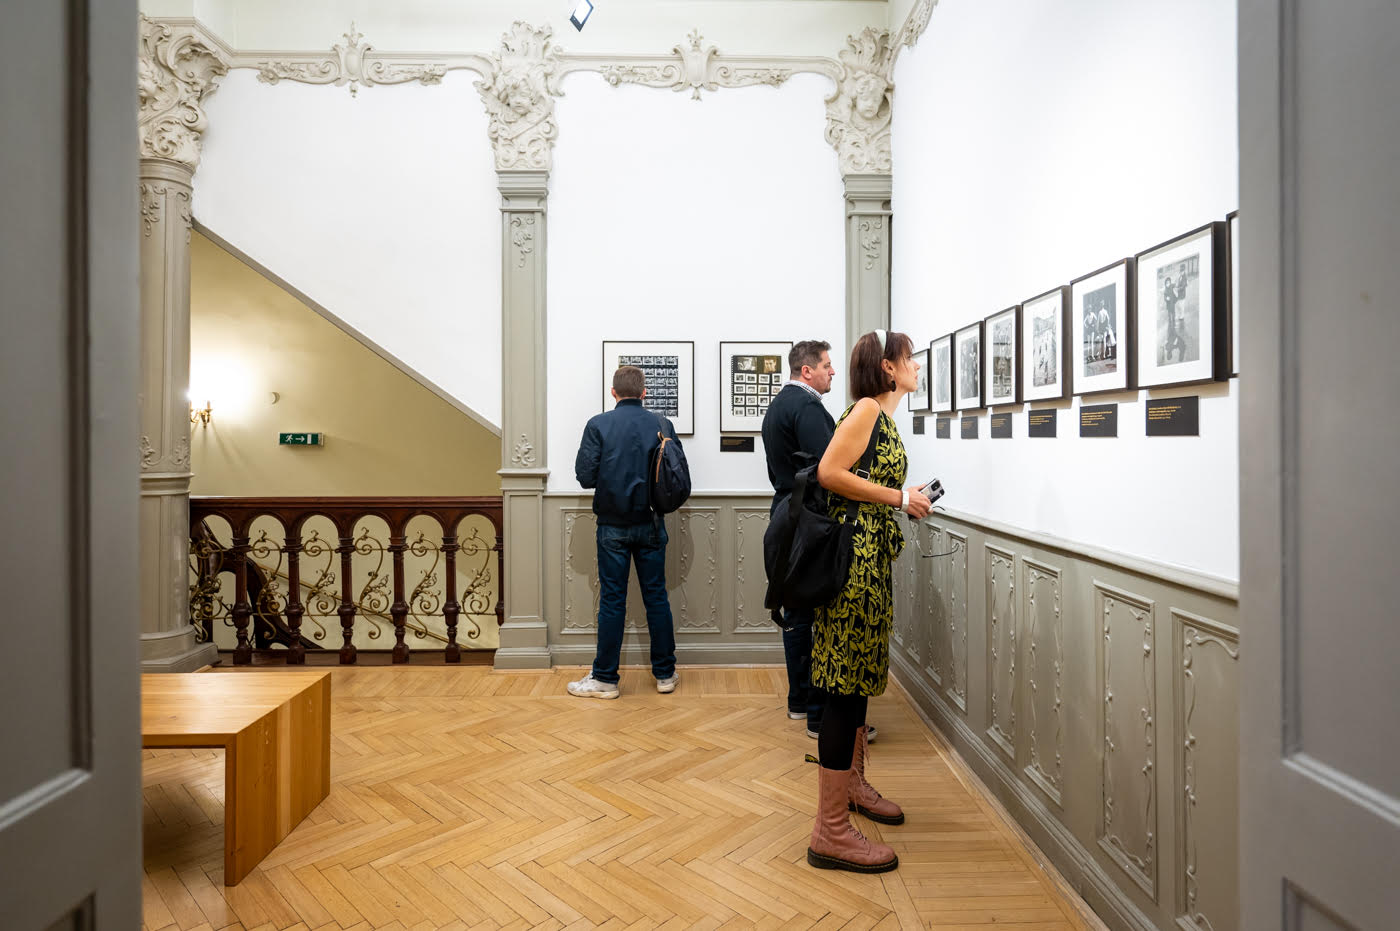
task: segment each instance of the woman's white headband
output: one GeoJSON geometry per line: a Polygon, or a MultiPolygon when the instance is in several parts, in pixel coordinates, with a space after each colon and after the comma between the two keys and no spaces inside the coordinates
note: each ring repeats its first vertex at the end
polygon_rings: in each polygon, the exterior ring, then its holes
{"type": "Polygon", "coordinates": [[[880,343],[881,354],[884,354],[886,347],[887,332],[883,329],[878,329],[874,331],[878,338],[880,343]]]}

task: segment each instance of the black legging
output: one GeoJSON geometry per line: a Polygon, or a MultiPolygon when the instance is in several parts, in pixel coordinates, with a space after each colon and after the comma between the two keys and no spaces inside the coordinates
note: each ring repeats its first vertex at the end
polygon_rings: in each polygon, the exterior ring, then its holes
{"type": "Polygon", "coordinates": [[[820,764],[823,768],[838,770],[851,769],[857,732],[865,722],[868,700],[867,696],[828,693],[822,719],[818,745],[820,764]]]}

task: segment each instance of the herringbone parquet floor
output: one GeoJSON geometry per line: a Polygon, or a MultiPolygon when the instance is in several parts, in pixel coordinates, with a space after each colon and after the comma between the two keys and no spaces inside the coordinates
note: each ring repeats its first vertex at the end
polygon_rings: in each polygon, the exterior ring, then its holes
{"type": "Polygon", "coordinates": [[[683,668],[676,693],[658,696],[648,672],[625,670],[622,699],[610,702],[570,698],[563,687],[579,670],[496,674],[488,668],[335,668],[332,722],[332,787],[329,797],[236,888],[222,886],[223,759],[221,751],[144,751],[145,927],[155,929],[197,929],[696,928],[963,928],[1050,931],[1102,927],[1037,861],[894,688],[870,707],[881,736],[872,749],[871,781],[907,810],[906,825],[886,828],[858,818],[861,829],[895,846],[900,869],[877,877],[813,870],[804,859],[815,806],[816,766],[803,760],[816,746],[784,713],[782,669],[683,668]]]}

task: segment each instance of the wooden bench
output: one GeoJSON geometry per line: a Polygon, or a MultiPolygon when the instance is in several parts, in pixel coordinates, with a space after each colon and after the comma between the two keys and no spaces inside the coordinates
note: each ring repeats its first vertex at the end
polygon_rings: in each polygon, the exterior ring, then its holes
{"type": "Polygon", "coordinates": [[[147,748],[222,748],[226,751],[224,885],[235,885],[329,794],[330,671],[281,670],[277,671],[142,674],[142,747],[147,748]]]}

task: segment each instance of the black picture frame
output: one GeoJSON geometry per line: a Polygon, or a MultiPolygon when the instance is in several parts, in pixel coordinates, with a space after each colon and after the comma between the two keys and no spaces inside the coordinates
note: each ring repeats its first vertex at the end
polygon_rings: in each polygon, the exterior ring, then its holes
{"type": "Polygon", "coordinates": [[[982,398],[984,405],[989,408],[1013,406],[1021,403],[1021,305],[1014,305],[985,318],[983,330],[985,343],[983,347],[983,383],[982,398]],[[1010,330],[1011,371],[1009,375],[1011,382],[1009,395],[995,395],[993,391],[996,382],[994,369],[996,362],[993,341],[996,326],[1009,318],[1010,330]]]}
{"type": "Polygon", "coordinates": [[[1225,305],[1229,321],[1226,329],[1228,344],[1228,377],[1238,377],[1240,370],[1240,352],[1239,339],[1240,335],[1239,298],[1239,262],[1240,252],[1239,210],[1229,212],[1226,217],[1226,237],[1228,244],[1226,255],[1226,277],[1229,284],[1227,291],[1228,295],[1225,305]]]}
{"type": "Polygon", "coordinates": [[[1070,324],[1071,288],[1067,285],[1062,285],[1023,301],[1021,305],[1021,402],[1034,402],[1064,400],[1072,397],[1073,382],[1071,368],[1073,359],[1070,324]],[[1053,300],[1058,302],[1059,309],[1055,317],[1056,326],[1053,332],[1057,345],[1052,358],[1058,367],[1058,388],[1034,385],[1035,369],[1039,357],[1034,322],[1044,317],[1036,311],[1053,300]]]}
{"type": "Polygon", "coordinates": [[[931,390],[930,351],[926,348],[912,352],[912,357],[916,363],[920,364],[919,378],[923,381],[922,395],[918,389],[907,394],[907,409],[911,412],[926,412],[930,411],[931,390]]]}
{"type": "MultiPolygon", "coordinates": [[[[612,376],[620,364],[634,364],[619,362],[621,358],[670,356],[672,349],[677,358],[675,379],[677,383],[675,387],[675,415],[662,411],[672,422],[677,435],[694,435],[694,340],[605,340],[602,344],[602,411],[612,410],[614,404],[610,393],[612,376]]],[[[644,398],[643,403],[649,410],[658,410],[644,398]]],[[[658,397],[648,385],[648,394],[653,400],[658,397]]],[[[646,371],[646,363],[640,366],[646,371]]]]}
{"type": "Polygon", "coordinates": [[[953,391],[955,366],[952,352],[953,334],[949,332],[931,341],[929,347],[929,409],[934,413],[944,413],[953,411],[954,395],[953,391]],[[946,368],[940,373],[938,360],[940,347],[945,351],[947,361],[946,368]],[[946,396],[946,401],[938,401],[938,395],[941,388],[946,396]]]}
{"type": "Polygon", "coordinates": [[[769,403],[790,379],[788,371],[788,357],[794,345],[792,341],[720,341],[719,346],[719,421],[721,433],[760,433],[769,403]],[[776,356],[776,368],[771,371],[738,372],[734,367],[734,360],[739,357],[754,358],[769,362],[776,356]],[[750,374],[749,383],[741,385],[734,380],[741,374],[750,374]],[[742,396],[738,392],[742,389],[748,392],[742,396]],[[750,404],[735,403],[749,400],[750,404]],[[742,408],[746,413],[737,413],[742,408]]]}
{"type": "Polygon", "coordinates": [[[1072,387],[1070,392],[1077,397],[1135,390],[1136,386],[1135,343],[1136,264],[1133,257],[1126,257],[1071,280],[1069,318],[1072,387]],[[1114,287],[1113,319],[1108,330],[1113,334],[1114,344],[1106,349],[1085,323],[1086,313],[1102,308],[1097,302],[1102,289],[1114,287]],[[1109,360],[1114,362],[1112,369],[1088,371],[1089,366],[1109,360]],[[1086,348],[1086,333],[1091,334],[1086,348]]]}
{"type": "Polygon", "coordinates": [[[984,321],[980,320],[975,323],[954,331],[952,345],[955,363],[953,400],[956,411],[977,410],[983,409],[983,383],[984,321]],[[966,377],[968,364],[974,369],[975,389],[970,395],[966,390],[968,384],[966,377]],[[965,354],[964,346],[974,344],[976,348],[971,361],[965,354]]]}
{"type": "Polygon", "coordinates": [[[1228,378],[1230,369],[1228,313],[1224,310],[1227,300],[1227,261],[1226,223],[1217,219],[1138,253],[1134,258],[1137,269],[1134,314],[1137,387],[1153,389],[1201,384],[1228,378]],[[1163,291],[1176,274],[1178,283],[1173,286],[1178,297],[1163,297],[1163,291]],[[1179,280],[1183,274],[1193,276],[1183,286],[1179,280]],[[1190,286],[1195,283],[1194,306],[1190,286]],[[1183,358],[1171,360],[1173,352],[1183,358]]]}

